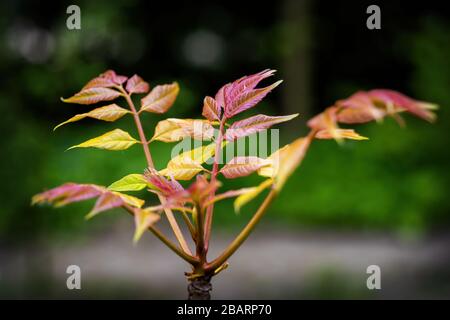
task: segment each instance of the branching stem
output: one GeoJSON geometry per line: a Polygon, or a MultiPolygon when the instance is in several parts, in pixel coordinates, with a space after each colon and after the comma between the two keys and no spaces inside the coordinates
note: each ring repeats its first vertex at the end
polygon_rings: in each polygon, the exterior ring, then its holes
{"type": "Polygon", "coordinates": [[[224,251],[222,254],[210,263],[205,266],[205,270],[210,271],[215,271],[225,263],[229,258],[242,244],[247,238],[253,230],[264,214],[267,210],[269,206],[274,199],[277,193],[275,189],[271,189],[271,190],[261,205],[248,223],[235,239],[231,243],[224,251]]]}
{"type": "Polygon", "coordinates": [[[186,224],[188,228],[192,238],[195,242],[196,232],[195,228],[190,219],[188,215],[185,211],[181,211],[182,217],[186,224]]]}
{"type": "MultiPolygon", "coordinates": [[[[181,250],[165,236],[155,227],[153,226],[149,226],[148,230],[150,231],[160,240],[175,253],[179,256],[184,260],[194,266],[198,265],[199,261],[194,257],[186,253],[182,250],[181,250]]],[[[130,214],[134,216],[134,211],[132,207],[128,205],[124,205],[124,207],[130,214]]]]}
{"type": "MultiPolygon", "coordinates": [[[[253,230],[277,195],[277,191],[272,185],[272,188],[256,212],[251,219],[244,228],[239,234],[230,244],[223,252],[221,255],[211,262],[206,264],[204,267],[206,273],[214,272],[220,268],[242,244],[247,238],[253,230]]],[[[308,149],[317,132],[317,129],[312,129],[307,136],[308,142],[308,149]]]]}

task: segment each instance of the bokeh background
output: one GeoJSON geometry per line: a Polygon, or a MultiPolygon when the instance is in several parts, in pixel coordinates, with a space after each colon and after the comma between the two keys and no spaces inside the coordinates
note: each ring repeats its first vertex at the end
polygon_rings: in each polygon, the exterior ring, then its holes
{"type": "MultiPolygon", "coordinates": [[[[93,202],[76,204],[57,210],[46,207],[30,207],[30,199],[33,194],[68,181],[107,185],[129,173],[143,172],[144,164],[142,150],[137,146],[122,152],[82,149],[65,152],[66,148],[119,126],[135,134],[131,121],[125,117],[114,124],[88,120],[51,132],[54,125],[90,107],[64,104],[58,98],[74,94],[88,80],[109,68],[126,75],[137,73],[153,85],[177,80],[182,90],[175,105],[167,115],[144,114],[144,125],[149,136],[155,124],[166,117],[200,117],[203,96],[214,94],[224,83],[266,68],[278,69],[277,77],[286,81],[253,112],[273,114],[300,113],[300,117],[280,127],[282,142],[286,143],[306,132],[305,121],[337,100],[362,89],[389,88],[403,92],[415,98],[440,104],[439,120],[433,125],[408,117],[407,128],[401,129],[393,120],[357,127],[360,133],[371,138],[366,142],[348,142],[340,147],[332,140],[314,143],[301,168],[294,174],[253,235],[230,261],[230,267],[214,280],[214,298],[450,298],[450,204],[447,197],[450,187],[450,149],[447,144],[450,125],[450,14],[443,1],[389,2],[372,1],[381,7],[382,30],[367,30],[366,25],[368,2],[289,0],[267,2],[235,1],[220,2],[200,1],[182,3],[126,0],[61,2],[23,1],[4,0],[0,4],[0,200],[0,298],[184,298],[186,283],[183,274],[187,267],[148,234],[136,247],[132,247],[133,221],[119,210],[108,212],[87,223],[82,218],[93,202]],[[380,265],[382,272],[382,290],[370,291],[366,288],[366,267],[372,264],[380,265]],[[66,266],[77,264],[82,268],[82,290],[66,290],[66,266]],[[68,30],[66,8],[75,2],[81,9],[81,30],[68,30]]],[[[231,202],[218,206],[215,216],[212,254],[218,253],[248,220],[258,205],[256,200],[239,215],[234,214],[231,202]]],[[[156,142],[152,148],[157,167],[162,168],[169,157],[171,145],[156,142]]],[[[257,183],[258,177],[232,180],[227,186],[233,188],[257,183]]]]}

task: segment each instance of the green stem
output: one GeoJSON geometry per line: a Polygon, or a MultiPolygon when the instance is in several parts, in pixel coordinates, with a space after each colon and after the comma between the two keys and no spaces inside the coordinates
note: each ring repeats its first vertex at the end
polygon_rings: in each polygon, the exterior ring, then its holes
{"type": "Polygon", "coordinates": [[[178,247],[167,239],[156,227],[151,226],[149,229],[154,235],[164,243],[174,252],[183,259],[187,262],[194,266],[198,264],[199,262],[197,259],[189,254],[187,254],[183,251],[178,249],[178,247]]]}
{"type": "Polygon", "coordinates": [[[195,228],[186,212],[185,211],[181,211],[182,215],[182,217],[188,227],[190,233],[193,240],[195,241],[196,233],[195,228]]]}
{"type": "MultiPolygon", "coordinates": [[[[166,237],[155,227],[153,226],[149,226],[148,229],[150,231],[160,240],[175,253],[184,260],[194,266],[198,265],[199,261],[194,257],[188,254],[181,250],[166,237]]],[[[128,205],[124,205],[124,207],[130,214],[134,216],[134,209],[128,205]]]]}

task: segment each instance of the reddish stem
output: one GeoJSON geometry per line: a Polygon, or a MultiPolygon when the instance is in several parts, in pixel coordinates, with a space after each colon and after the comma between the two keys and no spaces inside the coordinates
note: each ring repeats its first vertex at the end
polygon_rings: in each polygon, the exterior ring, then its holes
{"type": "Polygon", "coordinates": [[[148,166],[153,168],[154,166],[153,162],[145,135],[139,115],[131,99],[130,95],[126,94],[124,94],[126,100],[132,112],[134,119],[143,148],[144,152],[147,162],[148,166]]]}
{"type": "MultiPolygon", "coordinates": [[[[139,115],[129,94],[120,85],[119,89],[122,93],[126,100],[132,112],[134,119],[144,151],[148,166],[154,169],[154,166],[148,144],[140,119],[139,115]]],[[[172,229],[183,251],[192,256],[192,254],[183,235],[175,218],[171,210],[167,208],[164,210],[167,218],[172,229]]],[[[157,195],[162,205],[165,205],[166,200],[163,196],[157,195]]]]}

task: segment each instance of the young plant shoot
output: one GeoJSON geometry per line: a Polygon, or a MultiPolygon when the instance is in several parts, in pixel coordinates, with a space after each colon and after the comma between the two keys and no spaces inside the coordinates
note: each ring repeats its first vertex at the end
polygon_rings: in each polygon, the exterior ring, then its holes
{"type": "Polygon", "coordinates": [[[358,124],[381,120],[385,117],[392,117],[402,124],[401,113],[407,112],[430,122],[434,121],[436,105],[414,100],[396,91],[380,89],[358,92],[346,99],[339,101],[308,121],[309,133],[286,145],[265,158],[254,156],[236,156],[225,164],[221,161],[224,146],[246,136],[266,130],[273,126],[294,119],[299,114],[276,116],[259,114],[234,122],[234,117],[254,107],[283,81],[278,81],[264,87],[258,86],[261,81],[274,75],[275,70],[265,70],[250,76],[245,76],[220,88],[214,97],[206,96],[203,102],[203,119],[183,119],[169,118],[158,123],[151,138],[147,135],[148,128],[143,128],[140,117],[143,112],[163,114],[173,106],[179,92],[178,83],[159,85],[152,88],[138,74],[128,78],[109,70],[88,82],[78,93],[62,101],[68,103],[90,105],[99,103],[103,105],[85,113],[78,114],[55,127],[89,118],[112,122],[124,116],[132,116],[137,129],[137,137],[118,128],[69,148],[94,148],[110,150],[125,150],[136,144],[140,144],[144,152],[146,162],[141,173],[130,174],[106,187],[92,184],[67,183],[34,196],[31,203],[49,203],[59,207],[70,203],[94,198],[98,199],[86,218],[91,218],[107,210],[120,207],[135,217],[134,243],[138,241],[145,231],[150,231],[170,249],[192,267],[187,273],[189,299],[210,299],[211,278],[227,267],[229,259],[247,238],[260,220],[289,177],[301,163],[313,141],[317,139],[333,139],[340,143],[345,139],[362,140],[368,139],[349,128],[341,128],[340,124],[358,124]],[[214,217],[214,203],[228,199],[234,199],[234,210],[238,212],[261,193],[265,193],[265,198],[247,224],[219,256],[209,259],[208,254],[214,217]],[[155,141],[174,143],[188,138],[200,141],[199,146],[175,156],[167,164],[165,168],[155,168],[152,158],[151,147],[155,141]],[[260,184],[236,190],[223,190],[222,184],[224,180],[248,176],[252,174],[261,176],[260,184]],[[158,199],[158,205],[145,207],[145,201],[126,193],[146,189],[158,199]],[[161,219],[167,219],[177,241],[172,241],[156,226],[161,219]],[[192,248],[182,233],[180,222],[191,237],[192,248]],[[137,106],[131,96],[144,95],[137,106]],[[179,181],[190,181],[185,188],[179,181]],[[119,106],[119,97],[126,102],[119,106]],[[212,159],[212,164],[206,163],[212,159]]]}

